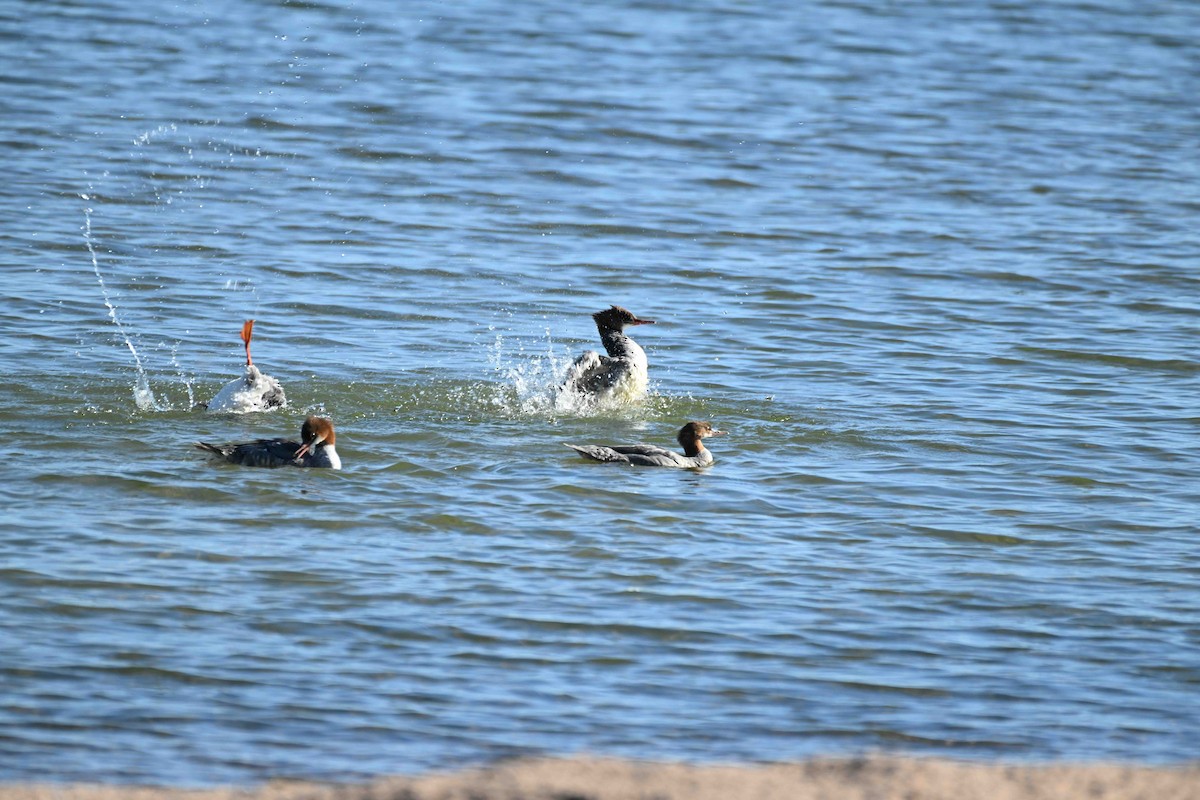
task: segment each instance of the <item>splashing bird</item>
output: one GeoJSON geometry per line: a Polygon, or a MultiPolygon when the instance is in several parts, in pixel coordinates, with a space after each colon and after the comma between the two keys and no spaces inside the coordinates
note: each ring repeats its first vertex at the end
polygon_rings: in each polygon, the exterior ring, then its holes
{"type": "Polygon", "coordinates": [[[615,305],[592,315],[607,355],[588,350],[578,357],[570,368],[560,390],[595,399],[613,399],[638,400],[645,394],[648,384],[648,361],[645,351],[623,331],[626,327],[649,324],[654,324],[655,320],[641,319],[625,308],[615,305]]]}
{"type": "Polygon", "coordinates": [[[261,372],[252,362],[250,351],[250,344],[255,320],[251,319],[244,323],[241,334],[241,338],[245,345],[246,363],[243,376],[225,385],[206,406],[208,411],[226,413],[246,413],[269,410],[275,408],[285,407],[287,402],[281,385],[276,379],[261,372]]]}

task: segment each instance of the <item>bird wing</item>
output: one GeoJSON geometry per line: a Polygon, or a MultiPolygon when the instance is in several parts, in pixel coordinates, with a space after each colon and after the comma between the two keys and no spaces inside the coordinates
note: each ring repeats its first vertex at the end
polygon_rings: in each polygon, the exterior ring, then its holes
{"type": "Polygon", "coordinates": [[[261,404],[264,410],[287,406],[287,401],[283,389],[279,381],[268,376],[263,376],[264,380],[262,387],[261,400],[261,404]]]}
{"type": "Polygon", "coordinates": [[[248,466],[271,467],[279,467],[295,463],[295,453],[301,447],[300,443],[282,439],[265,439],[250,443],[238,445],[230,456],[230,461],[248,466]]]}
{"type": "Polygon", "coordinates": [[[576,445],[564,443],[568,447],[572,448],[585,457],[599,461],[625,463],[642,466],[678,467],[682,468],[698,466],[694,460],[658,446],[646,444],[609,446],[593,445],[576,445]]]}
{"type": "Polygon", "coordinates": [[[642,466],[683,467],[692,465],[685,461],[685,457],[668,450],[661,448],[647,446],[639,452],[625,454],[631,464],[642,466]]]}
{"type": "Polygon", "coordinates": [[[300,447],[299,443],[283,439],[262,439],[252,442],[236,444],[214,445],[202,442],[195,443],[198,448],[221,456],[231,463],[247,466],[260,467],[280,467],[295,463],[295,453],[300,447]]]}
{"type": "Polygon", "coordinates": [[[594,460],[604,462],[608,462],[629,463],[629,457],[610,447],[595,445],[575,445],[567,443],[562,443],[566,446],[576,451],[585,457],[594,460]]]}
{"type": "Polygon", "coordinates": [[[645,444],[636,444],[634,445],[621,445],[609,446],[616,452],[628,455],[650,456],[659,455],[675,455],[670,451],[657,445],[645,444]]]}
{"type": "Polygon", "coordinates": [[[628,367],[622,360],[603,355],[593,351],[587,351],[578,357],[569,369],[562,387],[578,393],[590,393],[615,386],[628,367]]]}
{"type": "Polygon", "coordinates": [[[642,466],[652,466],[686,468],[690,468],[702,465],[704,459],[695,457],[689,457],[656,445],[639,444],[635,445],[614,446],[610,448],[620,454],[624,455],[631,464],[642,466]]]}

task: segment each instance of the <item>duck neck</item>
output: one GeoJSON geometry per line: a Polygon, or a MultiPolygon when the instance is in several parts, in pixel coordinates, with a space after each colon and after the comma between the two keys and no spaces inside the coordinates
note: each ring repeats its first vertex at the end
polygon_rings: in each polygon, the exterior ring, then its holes
{"type": "Polygon", "coordinates": [[[687,457],[696,457],[701,455],[706,450],[700,438],[680,438],[678,443],[683,447],[684,453],[687,457]]]}
{"type": "Polygon", "coordinates": [[[341,466],[341,461],[334,444],[323,442],[316,445],[311,451],[309,456],[316,466],[328,466],[339,470],[341,466]]]}
{"type": "Polygon", "coordinates": [[[601,329],[600,333],[602,342],[609,356],[615,358],[633,358],[644,357],[644,351],[628,336],[621,330],[601,329]]]}

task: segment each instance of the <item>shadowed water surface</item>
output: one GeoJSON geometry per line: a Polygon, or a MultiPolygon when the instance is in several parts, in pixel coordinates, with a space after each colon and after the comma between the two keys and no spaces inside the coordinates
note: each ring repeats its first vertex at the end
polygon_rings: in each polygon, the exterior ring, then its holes
{"type": "Polygon", "coordinates": [[[1199,10],[1184,3],[812,3],[794,7],[633,1],[579,8],[544,3],[190,2],[143,8],[118,3],[18,0],[0,8],[3,285],[0,426],[8,450],[0,565],[0,779],[205,784],[285,776],[340,779],[489,760],[507,754],[591,752],[704,761],[761,760],[883,749],[994,759],[1194,759],[1200,704],[1198,371],[1200,142],[1199,10]],[[613,302],[659,321],[635,334],[651,357],[651,395],[641,404],[593,412],[555,397],[554,386],[576,353],[599,346],[589,314],[613,302]],[[334,418],[344,471],[247,470],[206,460],[190,443],[295,434],[309,411],[334,418]],[[671,442],[686,419],[710,419],[731,435],[711,441],[717,464],[704,471],[636,470],[582,461],[560,443],[671,442]],[[255,362],[286,386],[288,410],[235,418],[191,410],[240,372],[240,323],[256,317],[255,362]]]}

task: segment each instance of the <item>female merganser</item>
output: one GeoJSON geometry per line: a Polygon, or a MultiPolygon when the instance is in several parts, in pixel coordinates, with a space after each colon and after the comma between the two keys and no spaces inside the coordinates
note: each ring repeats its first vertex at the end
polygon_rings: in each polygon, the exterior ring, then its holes
{"type": "Polygon", "coordinates": [[[587,458],[604,462],[616,462],[644,466],[658,466],[684,468],[704,467],[714,462],[713,455],[703,446],[702,439],[712,436],[725,435],[723,431],[715,430],[707,421],[692,421],[683,426],[676,439],[684,450],[684,455],[653,445],[636,445],[614,446],[564,444],[587,458]]]}
{"type": "Polygon", "coordinates": [[[654,324],[654,320],[640,319],[625,308],[614,305],[610,308],[594,313],[594,319],[607,355],[601,355],[593,351],[586,351],[573,363],[561,388],[578,395],[594,397],[618,396],[632,400],[639,399],[646,391],[648,384],[648,364],[646,352],[623,332],[626,326],[654,324]]]}
{"type": "Polygon", "coordinates": [[[244,376],[225,385],[207,405],[207,410],[211,412],[244,413],[262,411],[286,406],[286,399],[280,383],[273,377],[263,374],[252,362],[250,354],[250,344],[254,323],[253,318],[244,323],[241,335],[246,351],[246,363],[244,376]]]}
{"type": "Polygon", "coordinates": [[[203,442],[194,443],[197,448],[220,456],[230,463],[256,467],[277,467],[288,466],[341,469],[341,461],[335,447],[336,437],[331,420],[310,415],[301,426],[301,443],[280,438],[262,439],[247,443],[216,445],[203,442]]]}

